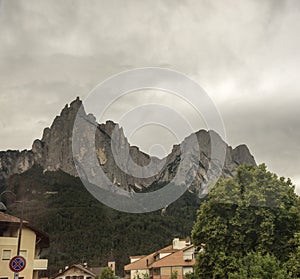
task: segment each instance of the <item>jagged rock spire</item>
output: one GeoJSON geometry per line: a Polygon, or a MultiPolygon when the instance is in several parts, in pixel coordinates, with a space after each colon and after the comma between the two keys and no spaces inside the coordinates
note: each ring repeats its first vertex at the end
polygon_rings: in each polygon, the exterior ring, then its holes
{"type": "MultiPolygon", "coordinates": [[[[5,179],[14,174],[23,172],[29,169],[35,164],[42,166],[45,171],[50,171],[61,170],[73,176],[78,176],[73,162],[72,149],[72,139],[73,125],[77,113],[83,102],[78,97],[68,105],[66,105],[58,116],[56,116],[50,128],[45,128],[43,134],[42,139],[35,140],[30,151],[14,151],[0,152],[0,180],[5,179]]],[[[146,178],[135,178],[122,171],[115,162],[111,148],[111,136],[114,129],[117,129],[117,145],[124,149],[128,149],[133,161],[140,166],[144,166],[148,164],[151,159],[149,155],[142,152],[136,147],[131,147],[123,132],[122,128],[112,121],[108,121],[103,124],[97,124],[94,116],[88,115],[93,123],[97,126],[95,141],[96,153],[99,159],[100,164],[107,176],[114,184],[130,191],[139,191],[155,182],[166,183],[173,179],[175,175],[180,161],[181,155],[180,145],[174,145],[171,153],[166,157],[166,161],[163,167],[156,175],[146,178]]],[[[243,144],[234,149],[222,140],[223,139],[214,132],[217,139],[218,148],[222,148],[226,150],[226,156],[223,171],[223,176],[232,176],[238,165],[245,163],[255,165],[256,163],[247,146],[243,144]]],[[[208,171],[210,164],[210,131],[201,130],[195,133],[199,142],[200,156],[199,165],[192,188],[199,189],[206,180],[208,171]]],[[[159,164],[161,160],[156,158],[156,163],[159,164]]]]}

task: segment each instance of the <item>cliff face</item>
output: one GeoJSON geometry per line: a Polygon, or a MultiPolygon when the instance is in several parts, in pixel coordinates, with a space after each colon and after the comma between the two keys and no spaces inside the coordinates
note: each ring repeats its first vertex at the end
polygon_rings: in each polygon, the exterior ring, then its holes
{"type": "Polygon", "coordinates": [[[9,150],[5,152],[3,151],[0,152],[0,181],[3,182],[12,175],[14,174],[18,174],[24,172],[29,169],[34,165],[34,156],[32,152],[33,151],[29,151],[25,150],[20,152],[21,151],[15,151],[9,150]]]}
{"type": "Polygon", "coordinates": [[[55,118],[50,128],[44,129],[43,135],[41,140],[35,140],[32,146],[32,151],[36,164],[42,166],[45,171],[50,171],[61,170],[74,176],[78,175],[73,164],[72,151],[72,137],[73,125],[78,110],[81,105],[81,101],[78,98],[69,105],[71,106],[66,105],[62,111],[60,115],[55,118]]]}
{"type": "MultiPolygon", "coordinates": [[[[122,129],[116,124],[109,120],[104,124],[97,124],[93,115],[87,115],[83,112],[86,118],[90,119],[91,125],[96,125],[95,144],[96,152],[99,163],[107,177],[115,184],[125,189],[137,191],[149,186],[153,183],[163,183],[171,181],[175,176],[181,163],[188,164],[181,157],[181,147],[188,143],[188,137],[179,145],[173,146],[173,150],[165,159],[161,160],[150,156],[142,152],[136,147],[132,147],[125,136],[122,129]],[[131,156],[131,160],[138,166],[145,166],[149,164],[151,160],[158,166],[162,166],[154,175],[146,178],[136,178],[124,172],[116,163],[111,146],[112,134],[114,130],[114,135],[113,139],[120,150],[127,150],[131,156]]],[[[32,149],[28,151],[12,151],[0,152],[0,180],[4,180],[14,174],[19,174],[31,168],[34,164],[39,165],[46,171],[50,171],[61,170],[73,176],[78,176],[73,160],[72,151],[72,140],[73,126],[78,110],[82,104],[78,97],[70,106],[66,105],[59,116],[55,118],[50,128],[45,129],[41,140],[38,139],[33,142],[32,149]]],[[[222,177],[232,176],[238,165],[246,163],[256,165],[255,161],[246,145],[241,145],[233,149],[224,142],[219,135],[212,131],[201,130],[195,133],[199,144],[200,159],[192,154],[192,158],[197,164],[197,168],[192,170],[190,174],[185,174],[193,180],[191,189],[199,189],[204,186],[208,179],[208,171],[211,178],[218,173],[217,170],[222,168],[222,177]],[[224,166],[217,160],[211,160],[211,145],[214,144],[214,148],[220,148],[224,150],[226,154],[224,166]]],[[[121,158],[125,168],[129,158],[121,158]]]]}

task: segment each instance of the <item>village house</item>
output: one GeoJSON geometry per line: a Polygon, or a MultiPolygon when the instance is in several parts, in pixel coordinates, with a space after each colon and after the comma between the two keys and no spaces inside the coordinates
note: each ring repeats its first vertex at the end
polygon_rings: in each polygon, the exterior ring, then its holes
{"type": "MultiPolygon", "coordinates": [[[[26,261],[26,266],[24,270],[19,273],[19,279],[38,279],[38,271],[47,270],[48,264],[48,259],[39,259],[43,248],[47,248],[49,245],[49,240],[48,236],[34,228],[28,221],[23,221],[22,236],[20,246],[20,255],[24,257],[26,261]]],[[[0,212],[0,251],[1,255],[0,264],[0,279],[14,279],[14,274],[9,267],[9,263],[12,258],[17,255],[18,238],[20,225],[20,219],[2,212],[0,212]]]]}
{"type": "MultiPolygon", "coordinates": [[[[66,266],[64,270],[62,270],[52,278],[55,279],[92,279],[96,278],[97,274],[98,271],[92,271],[83,265],[79,264],[75,264],[77,265],[67,266],[66,266]]],[[[100,269],[99,272],[100,274],[100,269]]]]}
{"type": "Polygon", "coordinates": [[[172,244],[162,249],[148,255],[140,256],[134,256],[130,257],[130,263],[124,267],[125,277],[127,279],[134,279],[148,277],[151,279],[170,279],[172,274],[176,274],[178,279],[183,279],[186,274],[193,272],[193,267],[195,263],[195,250],[194,245],[191,244],[189,240],[182,240],[175,238],[172,244]]]}
{"type": "Polygon", "coordinates": [[[112,270],[115,275],[115,260],[111,257],[108,262],[108,263],[107,267],[90,267],[86,262],[82,264],[75,264],[71,266],[67,266],[63,269],[65,270],[60,270],[57,274],[52,277],[52,279],[94,279],[98,276],[100,276],[103,270],[108,267],[112,270]]]}

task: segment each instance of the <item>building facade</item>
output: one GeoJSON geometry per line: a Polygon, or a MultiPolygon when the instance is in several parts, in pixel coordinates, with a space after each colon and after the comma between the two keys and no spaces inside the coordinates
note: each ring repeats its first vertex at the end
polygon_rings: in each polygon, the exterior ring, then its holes
{"type": "MultiPolygon", "coordinates": [[[[26,261],[26,266],[24,270],[19,273],[19,279],[38,279],[38,271],[47,270],[48,264],[48,259],[40,259],[41,250],[49,246],[49,238],[43,233],[33,228],[27,221],[23,221],[22,236],[20,246],[20,255],[24,257],[26,261]]],[[[14,274],[9,267],[9,263],[12,258],[17,255],[18,238],[20,225],[20,219],[16,217],[0,212],[0,257],[1,255],[0,264],[0,279],[14,279],[14,274]]]]}
{"type": "Polygon", "coordinates": [[[51,279],[95,279],[97,274],[93,272],[87,268],[82,265],[78,264],[67,267],[64,268],[66,269],[60,272],[51,279]]]}
{"type": "Polygon", "coordinates": [[[110,268],[113,272],[114,275],[115,273],[115,263],[114,259],[111,258],[108,262],[108,263],[107,267],[98,267],[88,266],[87,262],[86,262],[82,264],[75,264],[71,266],[67,266],[63,269],[61,269],[58,273],[51,277],[51,279],[94,279],[98,276],[100,276],[103,271],[107,268],[110,268]]]}
{"type": "Polygon", "coordinates": [[[183,279],[187,273],[193,272],[193,267],[195,263],[195,249],[189,240],[181,240],[176,237],[173,241],[172,245],[166,247],[151,254],[144,256],[138,256],[130,257],[130,263],[124,267],[125,277],[127,279],[134,279],[143,278],[147,277],[151,279],[170,279],[172,274],[176,274],[178,279],[183,279]]]}

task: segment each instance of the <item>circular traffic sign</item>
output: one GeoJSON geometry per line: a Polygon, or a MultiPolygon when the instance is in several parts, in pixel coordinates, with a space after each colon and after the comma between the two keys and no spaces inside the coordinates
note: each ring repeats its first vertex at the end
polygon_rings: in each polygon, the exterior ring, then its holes
{"type": "Polygon", "coordinates": [[[11,270],[12,271],[17,273],[23,271],[26,266],[26,261],[24,257],[20,256],[17,256],[13,257],[10,261],[9,266],[11,270]]]}

